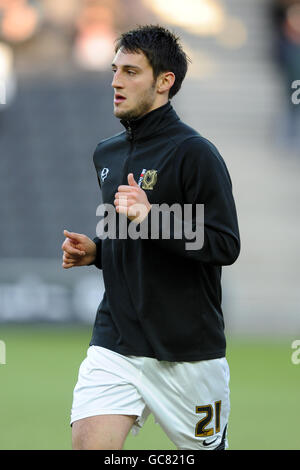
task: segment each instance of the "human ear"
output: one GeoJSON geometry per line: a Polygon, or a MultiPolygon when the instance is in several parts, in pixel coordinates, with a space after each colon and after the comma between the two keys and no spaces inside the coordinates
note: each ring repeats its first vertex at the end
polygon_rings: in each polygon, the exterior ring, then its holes
{"type": "Polygon", "coordinates": [[[172,72],[166,72],[162,74],[161,75],[158,79],[157,88],[158,93],[164,93],[168,91],[173,85],[175,81],[175,74],[172,72]]]}

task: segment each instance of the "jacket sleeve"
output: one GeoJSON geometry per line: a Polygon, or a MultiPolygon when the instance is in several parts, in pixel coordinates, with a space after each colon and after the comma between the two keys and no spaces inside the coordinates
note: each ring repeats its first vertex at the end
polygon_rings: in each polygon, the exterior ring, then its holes
{"type": "MultiPolygon", "coordinates": [[[[218,151],[213,144],[200,136],[195,136],[183,142],[179,147],[174,161],[177,184],[181,192],[181,199],[192,208],[190,224],[195,234],[202,224],[202,242],[199,248],[187,249],[187,246],[192,246],[190,236],[186,236],[183,226],[181,239],[176,236],[174,228],[178,222],[176,214],[167,207],[159,212],[167,211],[170,219],[170,239],[163,240],[161,217],[158,224],[159,235],[154,243],[159,243],[161,247],[179,255],[189,257],[204,263],[221,266],[233,264],[240,254],[240,239],[236,209],[232,191],[231,179],[224,161],[218,151]],[[204,218],[200,224],[196,209],[196,205],[204,205],[204,218]]],[[[151,212],[157,208],[152,208],[147,217],[151,232],[152,217],[151,212]]]]}
{"type": "MultiPolygon", "coordinates": [[[[102,240],[98,237],[96,237],[92,239],[96,245],[96,257],[93,263],[89,264],[91,265],[95,265],[98,269],[102,269],[102,240]]],[[[101,186],[99,176],[96,171],[97,177],[97,178],[100,190],[101,190],[101,186]]],[[[98,147],[98,145],[93,155],[94,165],[95,163],[95,157],[98,147]]]]}
{"type": "Polygon", "coordinates": [[[96,256],[95,261],[90,265],[95,265],[98,269],[102,269],[102,256],[101,252],[102,248],[102,241],[100,238],[96,237],[93,240],[96,245],[96,256]]]}

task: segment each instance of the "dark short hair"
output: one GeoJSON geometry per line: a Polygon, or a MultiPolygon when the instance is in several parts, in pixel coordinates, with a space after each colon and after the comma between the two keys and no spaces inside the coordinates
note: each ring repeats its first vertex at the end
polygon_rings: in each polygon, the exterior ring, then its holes
{"type": "Polygon", "coordinates": [[[158,25],[146,25],[144,26],[138,26],[137,28],[124,33],[116,40],[115,52],[122,48],[124,52],[135,53],[143,52],[147,58],[152,68],[154,79],[158,77],[160,73],[171,71],[175,76],[175,81],[169,92],[169,100],[178,92],[185,77],[190,59],[183,50],[179,42],[179,38],[171,32],[163,27],[158,25]]]}

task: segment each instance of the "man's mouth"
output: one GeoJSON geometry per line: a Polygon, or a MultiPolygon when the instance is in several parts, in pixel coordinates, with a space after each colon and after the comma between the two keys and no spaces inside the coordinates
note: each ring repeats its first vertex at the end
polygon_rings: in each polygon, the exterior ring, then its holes
{"type": "Polygon", "coordinates": [[[115,93],[114,99],[114,103],[117,104],[122,102],[127,99],[122,95],[118,93],[116,95],[115,93]]]}

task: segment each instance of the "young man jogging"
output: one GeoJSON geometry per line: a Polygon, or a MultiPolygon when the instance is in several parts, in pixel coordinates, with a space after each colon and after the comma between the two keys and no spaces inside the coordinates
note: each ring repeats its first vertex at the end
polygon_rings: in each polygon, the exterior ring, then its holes
{"type": "Polygon", "coordinates": [[[73,449],[121,449],[130,430],[138,430],[151,412],[178,449],[223,449],[227,447],[226,433],[229,414],[229,368],[225,357],[226,347],[221,300],[221,268],[236,262],[240,249],[239,231],[230,177],[224,161],[214,145],[180,120],[170,103],[170,99],[179,91],[187,70],[188,60],[176,37],[163,27],[149,25],[124,33],[118,40],[113,61],[114,115],[122,121],[124,131],[99,143],[93,156],[104,204],[114,206],[116,225],[120,228],[122,218],[145,231],[150,237],[97,237],[93,240],[82,234],[65,232],[66,239],[63,244],[63,268],[93,264],[103,271],[105,294],[98,308],[91,341],[86,358],[81,365],[74,393],[71,416],[73,449]],[[188,235],[179,236],[174,227],[179,216],[171,209],[174,204],[183,208],[188,205],[193,209],[191,221],[193,228],[199,226],[196,207],[204,204],[203,244],[187,249],[188,235]],[[169,232],[167,238],[160,218],[156,224],[152,218],[157,205],[163,205],[162,214],[169,217],[169,232]]]}

